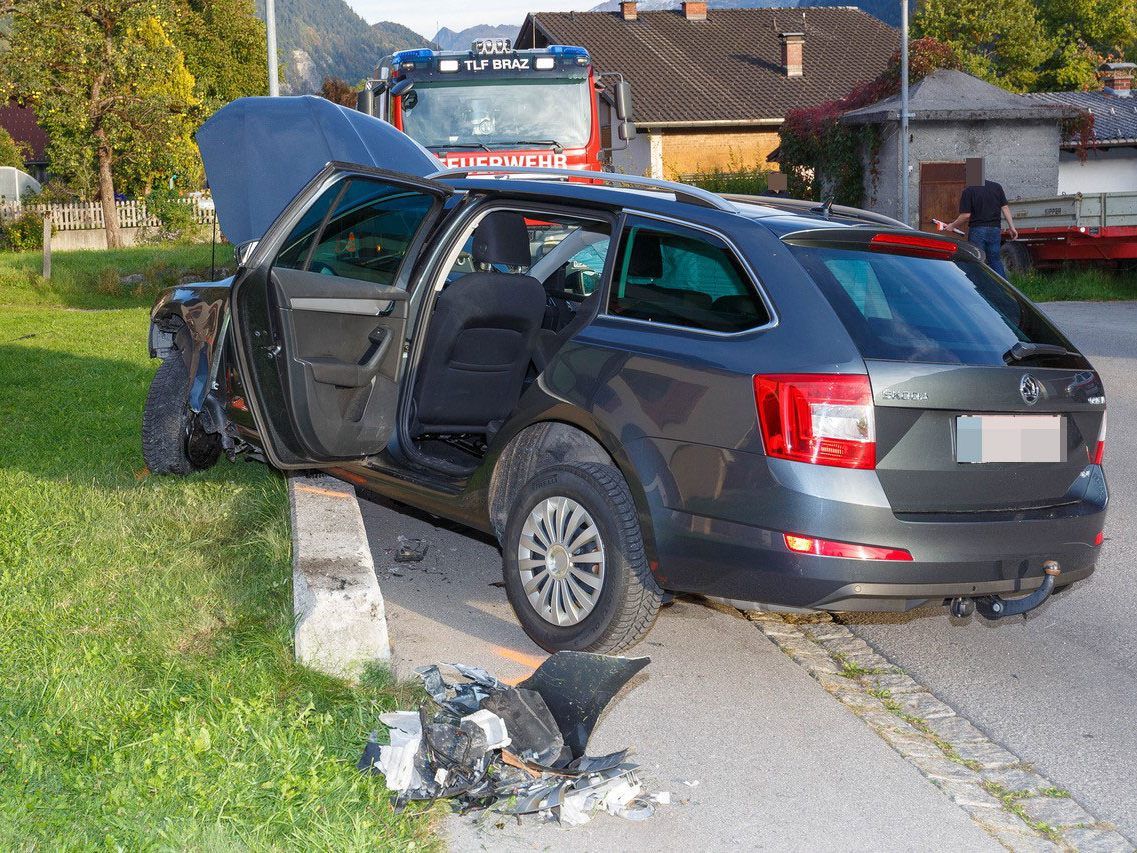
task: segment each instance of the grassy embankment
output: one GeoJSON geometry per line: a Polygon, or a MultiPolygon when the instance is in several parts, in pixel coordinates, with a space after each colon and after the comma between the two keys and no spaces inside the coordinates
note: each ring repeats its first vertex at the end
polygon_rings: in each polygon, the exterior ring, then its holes
{"type": "Polygon", "coordinates": [[[379,713],[409,698],[380,674],[356,688],[296,666],[291,653],[290,539],[283,480],[261,464],[227,464],[188,478],[148,477],[140,459],[138,419],[154,367],[144,348],[150,294],[175,270],[209,268],[209,246],[173,250],[147,249],[55,256],[56,281],[49,287],[31,277],[38,255],[0,257],[0,849],[399,849],[433,847],[429,816],[415,809],[394,815],[381,780],[363,776],[352,766],[379,713]],[[137,272],[151,271],[141,288],[111,288],[111,275],[137,272]]]}

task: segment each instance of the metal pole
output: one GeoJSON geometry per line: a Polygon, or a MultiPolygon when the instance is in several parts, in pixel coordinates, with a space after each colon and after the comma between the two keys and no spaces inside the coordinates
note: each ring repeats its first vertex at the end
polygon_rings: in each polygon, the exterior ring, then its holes
{"type": "Polygon", "coordinates": [[[909,59],[908,55],[909,37],[908,33],[909,21],[909,13],[908,0],[901,0],[901,64],[900,71],[901,93],[901,115],[900,120],[901,142],[901,176],[902,221],[906,224],[910,224],[909,172],[909,59]]]}
{"type": "Polygon", "coordinates": [[[270,96],[274,97],[279,96],[279,79],[276,34],[275,5],[275,0],[266,0],[267,63],[268,71],[268,91],[270,96]]]}

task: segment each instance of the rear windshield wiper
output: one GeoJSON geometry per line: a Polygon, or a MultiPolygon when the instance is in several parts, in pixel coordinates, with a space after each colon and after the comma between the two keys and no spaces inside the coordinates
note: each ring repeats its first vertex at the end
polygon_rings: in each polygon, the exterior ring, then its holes
{"type": "Polygon", "coordinates": [[[1073,354],[1061,345],[1041,343],[1020,342],[1013,345],[1003,356],[1004,361],[1009,364],[1018,361],[1022,361],[1035,356],[1044,355],[1064,356],[1073,354]]]}

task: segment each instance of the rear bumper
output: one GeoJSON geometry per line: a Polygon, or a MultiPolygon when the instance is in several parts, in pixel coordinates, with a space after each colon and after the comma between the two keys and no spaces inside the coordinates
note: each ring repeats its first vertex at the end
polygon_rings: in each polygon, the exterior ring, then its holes
{"type": "MultiPolygon", "coordinates": [[[[666,588],[779,607],[839,611],[903,611],[930,601],[995,594],[1008,595],[1031,592],[1043,583],[1043,562],[1056,559],[1062,570],[1057,582],[1059,587],[1087,577],[1093,572],[1100,548],[1091,544],[1101,526],[1103,513],[1081,517],[1078,531],[1069,530],[1070,525],[1050,523],[994,522],[978,534],[974,523],[957,525],[960,539],[970,539],[969,552],[975,545],[975,538],[990,539],[989,559],[889,561],[855,560],[795,554],[785,547],[780,531],[710,520],[681,513],[672,513],[663,532],[655,530],[660,552],[660,581],[666,588]],[[670,570],[679,567],[680,576],[670,570]]],[[[844,541],[865,542],[864,531],[849,529],[844,541]]],[[[921,531],[909,531],[910,538],[919,538],[921,531]]]]}
{"type": "Polygon", "coordinates": [[[1101,548],[1092,544],[1104,527],[1108,495],[1101,467],[1087,466],[1080,499],[1059,507],[1018,512],[898,515],[890,509],[873,471],[848,471],[733,453],[725,465],[688,466],[684,470],[717,473],[718,491],[713,500],[691,500],[700,490],[689,483],[648,493],[660,584],[666,589],[785,608],[842,611],[906,610],[929,601],[997,594],[1007,596],[1028,593],[1043,584],[1043,562],[1053,559],[1060,564],[1059,588],[1092,574],[1101,548]],[[910,551],[913,561],[871,561],[803,555],[788,550],[782,537],[785,532],[910,551]],[[747,476],[723,475],[724,468],[736,469],[741,463],[747,476]],[[741,484],[737,493],[721,486],[732,481],[741,484]]]}

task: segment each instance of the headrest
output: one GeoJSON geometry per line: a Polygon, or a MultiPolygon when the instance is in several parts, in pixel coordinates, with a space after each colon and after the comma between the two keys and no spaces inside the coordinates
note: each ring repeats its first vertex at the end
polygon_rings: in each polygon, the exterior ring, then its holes
{"type": "Polygon", "coordinates": [[[661,244],[661,238],[657,235],[642,232],[635,235],[627,275],[636,278],[659,279],[663,274],[663,262],[661,244]]]}
{"type": "Polygon", "coordinates": [[[474,231],[472,251],[472,259],[477,264],[503,264],[508,266],[528,268],[532,263],[528,229],[522,214],[508,211],[498,211],[490,214],[483,219],[474,231]]]}

